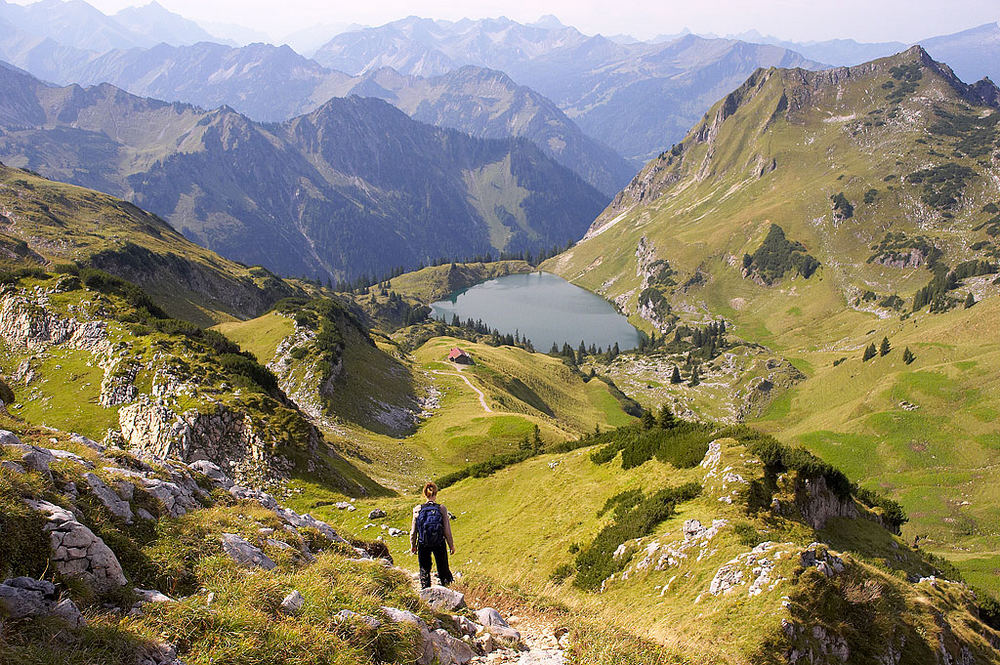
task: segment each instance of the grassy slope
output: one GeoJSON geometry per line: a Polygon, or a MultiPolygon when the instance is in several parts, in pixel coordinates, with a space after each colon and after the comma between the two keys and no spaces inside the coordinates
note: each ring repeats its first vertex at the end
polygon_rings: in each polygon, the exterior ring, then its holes
{"type": "MultiPolygon", "coordinates": [[[[618,223],[542,266],[608,297],[621,297],[626,309],[633,308],[639,286],[634,249],[644,236],[679,273],[679,284],[700,271],[707,282],[669,294],[675,311],[694,321],[708,315],[725,316],[736,336],[765,345],[805,369],[810,378],[773,405],[764,422],[781,439],[799,441],[834,462],[841,462],[865,483],[885,486],[913,513],[906,535],[929,535],[938,550],[956,557],[973,579],[996,590],[1000,535],[994,490],[998,451],[990,421],[1000,404],[993,382],[995,328],[980,323],[990,319],[997,287],[981,281],[975,290],[986,301],[965,313],[882,319],[851,304],[863,289],[909,298],[932,277],[925,268],[895,268],[867,262],[871,249],[888,231],[929,236],[944,252],[944,262],[951,266],[971,258],[990,258],[994,245],[972,252],[972,242],[992,239],[973,228],[990,218],[983,205],[999,199],[997,161],[990,156],[975,159],[953,155],[955,140],[928,132],[936,108],[977,116],[991,111],[967,106],[941,76],[925,66],[917,90],[900,104],[893,119],[885,88],[891,65],[919,62],[919,54],[911,52],[878,63],[834,85],[803,86],[795,73],[771,70],[755,80],[733,114],[720,123],[721,101],[685,141],[684,158],[654,160],[637,180],[666,183],[638,206],[606,210],[598,224],[623,216],[618,223]],[[771,223],[780,224],[790,239],[800,241],[823,265],[810,280],[789,276],[770,288],[740,276],[740,258],[758,248],[771,223]],[[951,219],[921,202],[921,186],[902,182],[910,172],[944,162],[968,166],[976,171],[951,219]],[[898,350],[890,360],[859,368],[862,348],[887,334],[898,350]],[[845,221],[834,220],[829,197],[842,191],[855,206],[854,217],[845,221]],[[783,92],[794,102],[805,100],[803,110],[776,114],[783,92]],[[914,365],[904,368],[898,355],[906,344],[920,357],[914,365]],[[898,406],[903,398],[922,406],[911,413],[898,406]],[[862,202],[868,189],[879,190],[872,204],[862,202]],[[830,365],[844,356],[852,359],[835,370],[830,365]],[[777,169],[759,171],[773,159],[777,169]],[[695,140],[702,129],[710,140],[695,140]]],[[[633,315],[636,325],[650,326],[633,315]]]]}
{"type": "MultiPolygon", "coordinates": [[[[48,546],[43,520],[32,520],[20,501],[28,495],[73,508],[78,518],[114,549],[130,584],[123,590],[102,597],[51,571],[46,552],[3,547],[0,568],[6,576],[26,575],[54,580],[84,610],[88,624],[75,630],[51,620],[0,621],[0,662],[45,665],[84,665],[138,662],[138,655],[165,641],[176,645],[185,663],[223,662],[243,665],[286,662],[349,665],[365,662],[412,663],[415,640],[410,629],[386,621],[376,630],[349,624],[337,629],[332,617],[343,609],[378,616],[383,605],[412,609],[433,621],[433,612],[419,602],[407,576],[372,562],[358,561],[354,549],[329,542],[315,531],[289,532],[273,512],[256,503],[235,501],[224,490],[203,495],[206,507],[172,519],[158,501],[138,488],[133,502],[151,511],[159,518],[152,523],[139,519],[127,526],[86,493],[75,499],[60,492],[67,481],[86,488],[85,467],[69,462],[54,463],[52,476],[35,472],[22,474],[0,467],[0,512],[5,528],[15,529],[21,541],[48,546]],[[278,565],[273,571],[243,569],[222,553],[220,535],[235,532],[263,549],[278,565]],[[162,591],[179,601],[148,606],[139,614],[128,614],[133,599],[131,586],[162,591]],[[294,618],[279,611],[280,602],[294,588],[305,597],[304,611],[294,618]],[[259,529],[270,528],[277,540],[298,549],[306,541],[317,557],[310,561],[278,545],[266,543],[259,529]],[[208,593],[215,595],[209,606],[208,593]]],[[[0,413],[0,423],[27,442],[68,450],[96,465],[95,472],[110,484],[117,476],[102,467],[130,463],[131,455],[119,450],[113,459],[101,458],[95,451],[71,441],[66,433],[32,426],[0,413]]],[[[195,478],[209,488],[207,478],[195,478]]]]}
{"type": "Polygon", "coordinates": [[[225,322],[212,327],[239,345],[241,349],[252,352],[259,362],[266,364],[272,360],[279,343],[294,331],[294,322],[290,318],[272,312],[259,317],[245,321],[225,322]]]}
{"type": "MultiPolygon", "coordinates": [[[[855,574],[874,578],[903,603],[895,612],[917,631],[933,632],[933,616],[922,608],[935,605],[961,612],[961,589],[943,591],[947,598],[929,598],[926,591],[885,572],[885,565],[913,574],[928,574],[931,568],[897,539],[868,521],[835,520],[819,535],[798,521],[747,517],[740,502],[720,503],[718,481],[705,480],[706,493],[678,507],[678,512],[641,541],[627,581],[616,580],[601,594],[580,591],[567,582],[557,586],[549,578],[558,566],[573,562],[570,546],[587,544],[611,518],[595,516],[608,498],[628,489],[654,490],[705,479],[704,468],[680,470],[654,461],[624,472],[616,461],[602,467],[590,461],[591,448],[568,453],[544,455],[502,470],[487,478],[466,480],[442,492],[441,499],[458,518],[453,524],[458,549],[453,566],[474,581],[489,579],[502,588],[539,595],[568,607],[573,614],[656,639],[678,653],[700,661],[737,663],[760,662],[755,656],[764,639],[777,633],[782,617],[818,621],[836,629],[841,617],[822,614],[827,609],[781,603],[806,585],[791,581],[797,556],[780,560],[776,570],[785,581],[755,597],[742,592],[718,597],[706,593],[718,567],[751,548],[732,527],[736,524],[751,525],[759,534],[757,542],[770,540],[804,547],[818,538],[852,551],[855,574]],[[707,526],[717,519],[727,520],[705,551],[695,548],[679,566],[660,570],[634,568],[646,545],[657,543],[673,544],[681,540],[681,527],[687,519],[697,519],[707,526]]],[[[357,512],[337,511],[300,496],[296,504],[299,510],[309,509],[357,534],[384,533],[387,526],[408,529],[414,499],[409,497],[360,503],[357,512]],[[372,530],[366,512],[376,506],[387,510],[388,517],[372,530]]],[[[752,475],[741,446],[725,441],[720,467],[752,475]]],[[[383,537],[402,565],[414,568],[406,537],[383,537]]],[[[984,649],[982,641],[962,632],[984,649]]],[[[888,613],[890,623],[898,617],[888,613]]]]}
{"type": "MultiPolygon", "coordinates": [[[[515,450],[523,438],[531,436],[536,424],[544,441],[562,441],[593,429],[598,424],[604,429],[630,420],[601,382],[586,382],[570,374],[561,363],[548,357],[508,347],[497,348],[446,338],[435,338],[414,352],[413,369],[422,384],[440,391],[440,405],[409,437],[397,438],[379,435],[354,426],[338,437],[346,449],[357,449],[359,467],[390,486],[408,492],[421,483],[495,454],[515,450]],[[454,366],[443,361],[448,349],[457,344],[468,350],[477,361],[477,366],[465,369],[463,375],[483,392],[492,412],[484,411],[477,395],[464,381],[454,366]],[[552,417],[516,398],[506,386],[514,379],[521,382],[552,410],[552,417]]],[[[516,393],[524,395],[525,391],[519,388],[516,393]]]]}
{"type": "Polygon", "coordinates": [[[0,243],[18,248],[18,256],[12,258],[8,253],[0,262],[0,266],[44,262],[89,264],[96,255],[110,256],[98,264],[144,286],[155,300],[172,315],[203,325],[244,317],[260,304],[252,304],[255,299],[266,300],[265,291],[290,295],[294,290],[261,268],[250,268],[224,258],[187,240],[162,220],[124,201],[83,188],[45,179],[24,171],[0,165],[0,243]],[[221,298],[227,290],[231,297],[243,293],[243,308],[221,298]],[[182,281],[191,277],[192,269],[203,273],[188,286],[182,281]],[[150,252],[161,265],[149,265],[144,252],[150,252]],[[195,283],[202,285],[202,291],[194,290],[195,283]]]}
{"type": "MultiPolygon", "coordinates": [[[[343,355],[344,363],[326,410],[337,422],[324,428],[329,440],[360,469],[392,488],[408,491],[420,483],[495,454],[516,449],[523,437],[531,437],[536,425],[544,442],[564,441],[594,430],[618,426],[632,421],[602,381],[586,381],[559,360],[513,347],[493,347],[448,337],[434,337],[403,359],[390,340],[376,337],[378,349],[350,336],[343,355]],[[375,424],[372,415],[378,403],[403,405],[415,395],[428,395],[439,391],[439,406],[410,434],[391,435],[375,424]],[[444,361],[451,347],[460,345],[473,356],[477,364],[461,369],[444,361]],[[491,411],[485,412],[477,394],[463,378],[482,391],[491,411]]],[[[215,328],[263,359],[270,360],[291,320],[269,314],[247,322],[223,324],[215,328]]],[[[293,370],[293,377],[305,373],[310,366],[307,360],[293,370]]]]}
{"type": "Polygon", "coordinates": [[[924,545],[952,558],[974,583],[998,590],[996,572],[1000,567],[1000,507],[996,488],[1000,485],[1000,443],[995,426],[1000,400],[1000,384],[993,368],[1000,365],[1000,345],[994,336],[992,323],[1000,309],[998,299],[989,299],[970,309],[882,322],[868,338],[876,342],[887,335],[895,348],[888,356],[861,363],[861,348],[842,348],[809,354],[816,375],[798,386],[786,403],[775,405],[761,425],[787,439],[798,441],[872,487],[881,487],[902,502],[912,520],[903,530],[909,540],[918,535],[928,538],[924,545]],[[907,346],[917,355],[911,365],[902,363],[902,351],[907,346]],[[832,362],[847,355],[849,360],[834,368],[832,362]],[[906,402],[916,406],[916,411],[902,408],[906,402]]]}

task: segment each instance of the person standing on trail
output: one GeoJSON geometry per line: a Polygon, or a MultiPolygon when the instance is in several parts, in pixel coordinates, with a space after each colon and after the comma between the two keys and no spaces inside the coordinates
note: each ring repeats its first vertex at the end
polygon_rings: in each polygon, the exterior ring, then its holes
{"type": "Polygon", "coordinates": [[[448,586],[453,580],[448,561],[448,553],[455,554],[455,550],[450,521],[450,515],[445,506],[436,502],[438,489],[434,482],[427,482],[423,489],[423,494],[427,501],[414,508],[410,533],[411,553],[418,555],[419,573],[421,588],[428,588],[431,584],[432,554],[437,566],[438,577],[442,586],[448,586]]]}

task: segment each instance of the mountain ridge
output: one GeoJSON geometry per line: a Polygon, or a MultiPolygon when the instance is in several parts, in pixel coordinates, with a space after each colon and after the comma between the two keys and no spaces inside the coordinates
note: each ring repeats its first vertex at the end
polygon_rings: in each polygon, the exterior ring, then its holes
{"type": "Polygon", "coordinates": [[[54,88],[4,69],[7,93],[23,100],[35,96],[35,105],[22,101],[0,124],[11,129],[0,140],[4,161],[127,198],[156,211],[191,238],[230,257],[281,272],[329,278],[387,273],[396,267],[430,262],[442,253],[476,255],[502,251],[538,251],[578,237],[603,203],[603,196],[524,139],[486,140],[419,123],[382,100],[333,98],[311,113],[279,125],[258,124],[224,106],[207,112],[194,106],[135,97],[112,86],[54,88]]]}

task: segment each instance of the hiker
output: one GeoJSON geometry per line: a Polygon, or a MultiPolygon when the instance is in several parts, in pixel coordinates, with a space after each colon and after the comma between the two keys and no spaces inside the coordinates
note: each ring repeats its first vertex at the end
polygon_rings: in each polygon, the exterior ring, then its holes
{"type": "Polygon", "coordinates": [[[437,565],[438,577],[442,586],[448,586],[453,580],[448,561],[448,549],[453,556],[455,549],[451,529],[449,512],[444,506],[436,502],[438,489],[435,483],[427,482],[423,489],[423,494],[427,501],[415,507],[410,532],[411,552],[418,555],[420,585],[427,589],[431,584],[432,554],[437,565]]]}

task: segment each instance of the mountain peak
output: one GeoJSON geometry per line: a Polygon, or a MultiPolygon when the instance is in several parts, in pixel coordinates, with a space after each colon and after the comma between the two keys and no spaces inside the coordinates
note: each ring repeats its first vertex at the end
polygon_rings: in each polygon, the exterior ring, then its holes
{"type": "Polygon", "coordinates": [[[529,26],[548,29],[557,29],[565,27],[565,26],[555,15],[549,14],[545,14],[529,26]]]}

